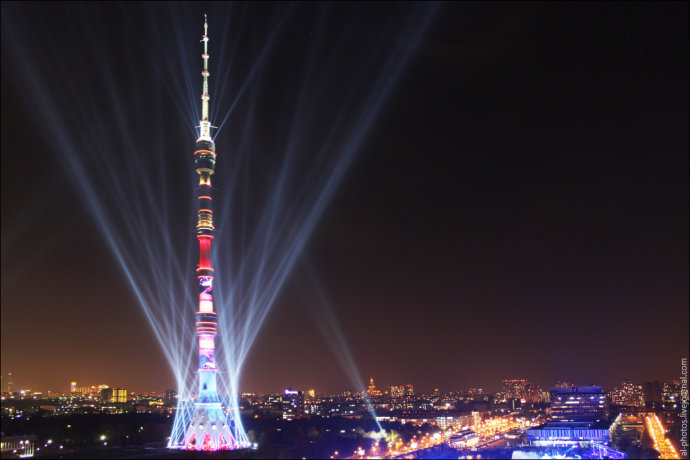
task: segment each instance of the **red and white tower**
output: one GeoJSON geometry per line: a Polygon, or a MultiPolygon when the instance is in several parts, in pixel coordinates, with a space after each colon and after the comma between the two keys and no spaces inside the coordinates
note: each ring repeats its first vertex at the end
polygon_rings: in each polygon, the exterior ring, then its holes
{"type": "Polygon", "coordinates": [[[203,68],[202,115],[194,155],[196,170],[199,176],[198,191],[198,218],[196,228],[196,234],[200,249],[199,263],[196,272],[199,285],[199,306],[196,316],[196,332],[198,337],[199,353],[198,381],[199,385],[198,396],[194,405],[192,416],[181,441],[171,439],[171,447],[175,447],[193,450],[218,450],[243,448],[249,445],[239,422],[234,420],[222,403],[217,392],[217,371],[215,355],[215,338],[217,334],[217,315],[214,310],[213,293],[214,270],[211,259],[211,246],[214,236],[213,213],[213,202],[211,178],[214,172],[216,157],[215,144],[210,134],[208,78],[210,74],[208,68],[208,24],[205,18],[203,41],[204,46],[203,59],[203,68]]]}

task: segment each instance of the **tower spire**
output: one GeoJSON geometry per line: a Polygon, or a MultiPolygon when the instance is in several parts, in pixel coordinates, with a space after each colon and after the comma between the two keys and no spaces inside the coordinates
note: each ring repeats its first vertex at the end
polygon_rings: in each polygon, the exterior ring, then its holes
{"type": "Polygon", "coordinates": [[[212,139],[210,134],[211,124],[209,118],[209,104],[208,79],[210,74],[208,68],[208,61],[209,57],[208,48],[208,43],[209,39],[208,34],[208,28],[207,15],[204,13],[204,34],[201,41],[204,43],[204,50],[202,55],[203,63],[203,69],[201,74],[203,78],[203,88],[201,97],[202,103],[202,117],[200,121],[200,125],[199,140],[204,140],[211,141],[212,139]]]}

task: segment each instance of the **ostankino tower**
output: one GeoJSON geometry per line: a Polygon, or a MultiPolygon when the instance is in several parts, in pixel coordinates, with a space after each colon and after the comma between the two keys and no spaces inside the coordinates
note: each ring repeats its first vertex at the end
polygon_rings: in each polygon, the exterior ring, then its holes
{"type": "Polygon", "coordinates": [[[194,155],[196,170],[199,176],[198,193],[199,206],[196,233],[200,249],[199,263],[196,271],[200,289],[199,298],[199,308],[196,314],[196,330],[199,346],[199,362],[198,375],[199,389],[190,422],[180,443],[171,438],[170,447],[174,447],[192,450],[206,450],[210,451],[243,448],[250,446],[239,421],[234,421],[223,406],[217,394],[217,370],[215,356],[215,337],[217,333],[217,315],[214,309],[212,288],[213,290],[214,271],[211,260],[211,245],[214,235],[211,176],[214,172],[216,156],[215,144],[210,134],[208,78],[210,74],[208,68],[208,24],[205,18],[203,41],[204,46],[203,59],[203,70],[202,115],[194,155]]]}

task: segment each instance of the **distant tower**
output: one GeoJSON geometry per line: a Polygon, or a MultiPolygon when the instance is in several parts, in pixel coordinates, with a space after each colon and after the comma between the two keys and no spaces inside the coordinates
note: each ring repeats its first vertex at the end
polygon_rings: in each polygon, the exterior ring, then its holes
{"type": "Polygon", "coordinates": [[[370,380],[369,385],[366,391],[367,395],[370,396],[379,396],[381,395],[381,391],[376,388],[373,377],[371,377],[370,380]]]}
{"type": "Polygon", "coordinates": [[[198,372],[199,390],[189,425],[185,425],[185,431],[181,441],[171,436],[169,447],[197,450],[211,451],[244,448],[250,446],[243,431],[226,412],[217,393],[217,374],[214,339],[217,334],[217,316],[214,310],[212,290],[213,286],[214,272],[211,261],[211,243],[214,236],[211,175],[214,173],[216,154],[215,144],[210,134],[211,124],[209,120],[208,63],[208,25],[205,18],[202,41],[204,45],[203,60],[203,70],[202,115],[199,133],[194,154],[196,171],[199,175],[198,196],[199,207],[196,234],[200,248],[200,258],[196,272],[200,287],[199,302],[199,309],[196,315],[196,331],[199,342],[199,365],[198,372]]]}

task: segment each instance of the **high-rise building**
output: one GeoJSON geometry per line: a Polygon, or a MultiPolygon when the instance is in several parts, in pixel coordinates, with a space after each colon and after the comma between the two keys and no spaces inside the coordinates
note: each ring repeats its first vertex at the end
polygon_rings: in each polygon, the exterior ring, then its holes
{"type": "Polygon", "coordinates": [[[77,392],[77,382],[74,381],[70,383],[70,394],[71,392],[73,394],[77,392]]]}
{"type": "Polygon", "coordinates": [[[590,424],[606,420],[607,416],[607,409],[604,395],[600,386],[580,386],[576,387],[555,387],[550,390],[551,408],[551,417],[553,422],[566,422],[570,423],[577,422],[590,424]]]}
{"type": "Polygon", "coordinates": [[[622,406],[638,408],[643,408],[645,404],[644,390],[642,385],[638,384],[634,384],[628,380],[625,381],[615,387],[610,394],[612,404],[622,406]]]}
{"type": "Polygon", "coordinates": [[[214,310],[213,293],[214,270],[211,259],[211,245],[215,232],[211,175],[215,173],[216,151],[215,143],[211,135],[211,123],[209,117],[209,80],[208,24],[205,18],[204,23],[203,48],[202,93],[201,97],[202,105],[199,133],[194,154],[196,171],[199,176],[198,191],[198,208],[196,232],[200,253],[196,274],[199,287],[199,308],[196,314],[196,333],[198,337],[199,356],[198,377],[198,394],[190,419],[187,418],[187,411],[178,409],[168,447],[211,451],[242,448],[250,446],[239,420],[234,419],[230,414],[237,413],[223,406],[217,392],[217,372],[215,356],[215,338],[217,334],[217,315],[214,310]],[[184,434],[180,439],[182,429],[184,434]]]}
{"type": "Polygon", "coordinates": [[[407,384],[405,387],[405,395],[408,396],[414,396],[415,392],[414,390],[414,386],[411,384],[407,384]]]}
{"type": "Polygon", "coordinates": [[[126,403],[127,401],[127,392],[125,388],[112,388],[111,391],[112,391],[111,395],[110,402],[117,403],[126,403]]]}
{"type": "Polygon", "coordinates": [[[289,420],[302,419],[305,415],[305,411],[304,396],[302,392],[297,390],[285,389],[282,397],[281,404],[283,419],[289,420]]]}
{"type": "Polygon", "coordinates": [[[315,398],[315,389],[312,388],[307,390],[307,396],[309,396],[311,398],[315,398]]]}
{"type": "Polygon", "coordinates": [[[390,389],[390,396],[393,397],[403,397],[405,394],[405,386],[399,385],[401,386],[391,386],[390,389]]]}
{"type": "Polygon", "coordinates": [[[507,379],[502,381],[502,386],[503,392],[507,399],[514,399],[527,400],[527,387],[530,383],[524,379],[507,379]]]}

